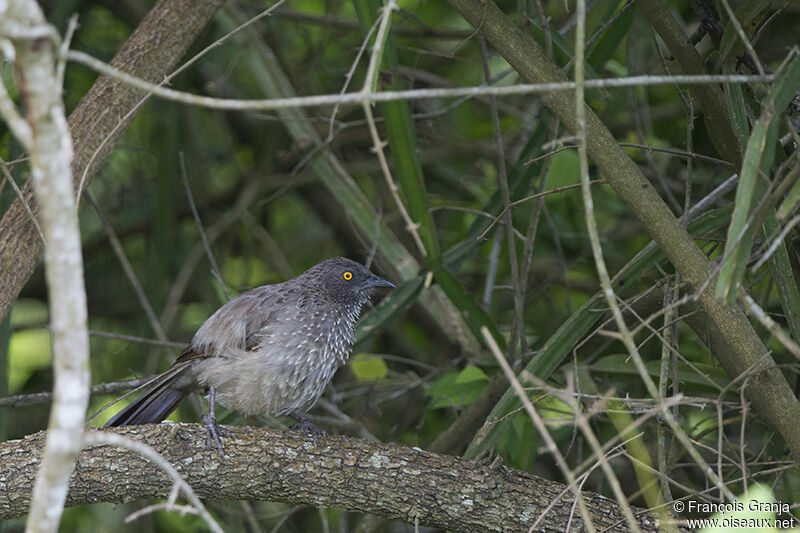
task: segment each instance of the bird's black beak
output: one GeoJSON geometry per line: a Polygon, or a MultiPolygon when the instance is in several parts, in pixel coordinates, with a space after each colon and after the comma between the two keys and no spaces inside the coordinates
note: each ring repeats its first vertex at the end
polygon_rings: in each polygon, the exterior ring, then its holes
{"type": "Polygon", "coordinates": [[[379,287],[392,288],[396,288],[396,285],[389,281],[374,275],[364,280],[362,284],[363,288],[375,288],[379,287]]]}

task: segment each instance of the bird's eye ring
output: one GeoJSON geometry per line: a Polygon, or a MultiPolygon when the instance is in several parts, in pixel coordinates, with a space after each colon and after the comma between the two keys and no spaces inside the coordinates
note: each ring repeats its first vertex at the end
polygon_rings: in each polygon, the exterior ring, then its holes
{"type": "Polygon", "coordinates": [[[348,271],[345,271],[343,274],[343,278],[348,281],[350,281],[351,280],[353,276],[352,272],[348,271]]]}

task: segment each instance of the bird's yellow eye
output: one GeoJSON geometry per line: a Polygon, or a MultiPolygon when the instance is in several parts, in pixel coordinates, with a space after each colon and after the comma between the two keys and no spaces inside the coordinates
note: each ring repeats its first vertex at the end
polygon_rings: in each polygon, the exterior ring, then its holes
{"type": "Polygon", "coordinates": [[[343,274],[343,278],[348,281],[350,281],[351,280],[353,276],[352,272],[348,271],[345,271],[343,274]]]}

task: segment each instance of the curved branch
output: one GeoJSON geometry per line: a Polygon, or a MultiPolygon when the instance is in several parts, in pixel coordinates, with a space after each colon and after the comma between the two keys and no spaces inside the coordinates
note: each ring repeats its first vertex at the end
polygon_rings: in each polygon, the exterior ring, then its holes
{"type": "MultiPolygon", "coordinates": [[[[339,436],[321,437],[316,446],[302,434],[246,427],[228,427],[233,435],[225,440],[225,458],[220,458],[215,449],[207,449],[205,431],[202,425],[165,423],[157,425],[133,426],[114,430],[135,440],[147,443],[169,461],[202,499],[265,500],[327,506],[378,514],[403,521],[458,531],[527,531],[551,502],[557,501],[537,526],[539,530],[565,531],[572,512],[572,495],[563,485],[516,470],[400,446],[376,443],[339,436]]],[[[174,481],[151,462],[129,451],[100,445],[86,450],[79,456],[67,500],[67,506],[99,502],[121,502],[144,498],[165,498],[174,481]]],[[[43,431],[20,440],[0,443],[0,520],[21,515],[28,511],[32,483],[38,466],[45,435],[43,431]]],[[[622,514],[614,501],[592,492],[582,493],[597,529],[625,530],[622,514]]],[[[637,515],[642,531],[656,531],[656,524],[650,515],[640,509],[637,515]]],[[[574,515],[569,531],[583,530],[583,522],[574,515]]]]}

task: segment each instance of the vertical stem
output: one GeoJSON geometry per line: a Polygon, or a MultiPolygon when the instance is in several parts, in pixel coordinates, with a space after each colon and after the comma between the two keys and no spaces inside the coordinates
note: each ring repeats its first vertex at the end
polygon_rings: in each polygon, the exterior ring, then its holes
{"type": "MultiPolygon", "coordinates": [[[[524,330],[523,312],[524,290],[520,278],[519,265],[516,251],[510,195],[505,158],[505,154],[495,96],[490,94],[490,107],[498,160],[498,179],[504,206],[503,220],[507,242],[512,281],[514,313],[509,344],[508,358],[512,360],[516,359],[517,348],[520,347],[523,355],[527,348],[524,330]]],[[[484,73],[487,85],[491,83],[491,74],[489,68],[488,50],[484,39],[479,36],[478,41],[480,45],[482,54],[484,73]]]]}
{"type": "Polygon", "coordinates": [[[31,171],[34,193],[39,206],[38,215],[46,243],[45,272],[48,286],[54,374],[54,398],[50,414],[49,429],[39,471],[34,486],[31,507],[26,526],[27,532],[56,532],[58,528],[75,460],[80,450],[89,395],[89,349],[86,300],[76,202],[71,169],[72,146],[57,78],[53,39],[56,35],[55,30],[47,25],[39,6],[32,0],[10,1],[5,17],[26,30],[25,37],[12,38],[16,53],[18,82],[32,132],[27,148],[31,156],[31,171]]]}

